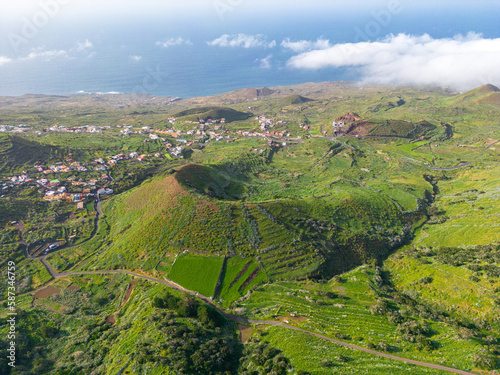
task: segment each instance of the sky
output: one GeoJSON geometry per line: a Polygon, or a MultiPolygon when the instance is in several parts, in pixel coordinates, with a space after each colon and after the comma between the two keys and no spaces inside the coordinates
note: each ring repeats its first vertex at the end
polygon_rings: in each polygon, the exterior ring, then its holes
{"type": "Polygon", "coordinates": [[[187,0],[183,1],[157,0],[23,0],[15,2],[1,1],[0,6],[0,95],[19,95],[27,92],[65,94],[83,91],[109,91],[149,93],[154,95],[193,96],[222,92],[251,85],[260,86],[328,80],[352,80],[367,84],[437,85],[465,91],[486,83],[500,84],[500,2],[492,0],[419,1],[411,0],[365,0],[343,1],[319,0],[300,1],[292,0],[187,0]]]}

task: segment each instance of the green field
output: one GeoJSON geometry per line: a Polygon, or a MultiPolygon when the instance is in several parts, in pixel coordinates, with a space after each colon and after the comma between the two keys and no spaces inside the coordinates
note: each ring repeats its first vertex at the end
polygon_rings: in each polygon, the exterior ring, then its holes
{"type": "Polygon", "coordinates": [[[211,257],[188,255],[183,254],[177,257],[168,276],[171,280],[179,284],[189,290],[195,291],[205,296],[209,297],[213,296],[223,263],[224,259],[221,257],[211,257]]]}

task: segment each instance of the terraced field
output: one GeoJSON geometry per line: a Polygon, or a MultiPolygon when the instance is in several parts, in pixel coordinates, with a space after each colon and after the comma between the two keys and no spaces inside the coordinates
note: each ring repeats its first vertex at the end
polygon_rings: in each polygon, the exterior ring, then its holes
{"type": "Polygon", "coordinates": [[[181,285],[187,289],[195,291],[205,296],[210,297],[214,295],[216,287],[223,264],[224,259],[220,257],[214,257],[198,256],[182,254],[177,257],[168,276],[171,280],[181,285]]]}

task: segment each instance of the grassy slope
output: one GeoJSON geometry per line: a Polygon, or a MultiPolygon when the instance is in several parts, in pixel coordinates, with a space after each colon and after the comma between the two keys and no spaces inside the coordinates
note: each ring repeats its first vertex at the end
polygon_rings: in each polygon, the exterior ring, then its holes
{"type": "MultiPolygon", "coordinates": [[[[262,268],[262,274],[271,279],[298,276],[313,272],[324,274],[332,274],[373,258],[383,256],[401,231],[405,220],[399,208],[390,199],[374,194],[371,190],[351,184],[336,185],[326,197],[313,197],[296,200],[282,198],[277,202],[272,201],[244,203],[218,200],[199,194],[208,185],[215,191],[224,192],[234,182],[222,183],[229,176],[228,169],[237,169],[239,165],[225,165],[217,177],[217,169],[211,170],[215,178],[204,177],[206,170],[200,169],[195,177],[190,173],[186,178],[184,169],[191,171],[193,167],[187,166],[172,176],[159,178],[108,202],[105,206],[106,220],[110,225],[109,241],[111,245],[97,258],[91,260],[87,266],[91,268],[114,267],[140,268],[150,273],[164,256],[171,256],[180,250],[187,249],[215,254],[243,254],[254,258],[262,268]],[[179,182],[197,189],[193,192],[186,191],[179,182]],[[366,228],[375,228],[367,233],[366,228]]],[[[253,189],[259,188],[256,179],[253,189]]]]}
{"type": "MultiPolygon", "coordinates": [[[[401,357],[416,358],[426,361],[450,366],[454,364],[463,369],[472,369],[476,367],[472,357],[481,350],[482,346],[477,338],[470,336],[464,336],[464,329],[456,326],[452,320],[446,322],[433,319],[423,311],[428,311],[426,305],[412,307],[404,303],[398,303],[398,298],[390,302],[390,309],[398,315],[431,327],[432,333],[429,337],[435,347],[432,351],[423,349],[417,344],[403,339],[397,332],[397,324],[387,315],[372,314],[371,309],[384,294],[377,284],[377,274],[373,267],[364,266],[342,275],[342,282],[332,280],[326,284],[287,282],[265,285],[257,289],[248,300],[240,304],[253,316],[270,319],[278,317],[306,329],[318,332],[331,337],[342,339],[364,347],[379,346],[381,342],[388,345],[389,351],[401,357]]],[[[271,328],[267,330],[276,342],[280,342],[277,346],[282,349],[301,366],[311,365],[315,369],[314,374],[325,373],[318,362],[314,363],[297,349],[309,345],[313,339],[302,335],[293,335],[297,341],[294,345],[288,338],[292,333],[271,328]]],[[[377,367],[374,364],[377,360],[363,364],[357,362],[360,354],[319,341],[315,345],[322,348],[321,353],[342,367],[334,371],[354,373],[355,369],[349,369],[350,364],[356,364],[356,370],[368,371],[377,367]],[[355,359],[355,361],[344,364],[334,359],[339,353],[355,359]]],[[[482,331],[487,335],[492,332],[482,331]]]]}

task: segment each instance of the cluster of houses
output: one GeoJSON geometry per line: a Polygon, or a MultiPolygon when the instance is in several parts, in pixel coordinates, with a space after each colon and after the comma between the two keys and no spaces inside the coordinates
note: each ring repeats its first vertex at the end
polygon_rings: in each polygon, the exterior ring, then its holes
{"type": "MultiPolygon", "coordinates": [[[[184,147],[180,146],[181,145],[175,146],[169,143],[167,143],[166,146],[172,156],[176,157],[180,157],[181,156],[183,151],[184,151],[184,147]]],[[[192,145],[192,143],[189,143],[189,145],[192,145]]]]}
{"type": "Polygon", "coordinates": [[[342,121],[340,121],[338,122],[334,120],[332,123],[332,126],[335,131],[338,131],[342,129],[343,127],[344,129],[345,123],[342,121]]]}
{"type": "MultiPolygon", "coordinates": [[[[106,166],[104,165],[106,164],[110,166],[116,165],[119,161],[128,160],[133,160],[135,159],[139,161],[143,161],[143,160],[151,157],[151,155],[141,154],[140,154],[136,152],[131,152],[133,153],[127,154],[119,153],[119,154],[107,156],[108,161],[106,161],[102,158],[97,159],[94,161],[100,164],[101,164],[101,168],[106,166]]],[[[157,157],[161,157],[161,154],[155,152],[154,156],[157,157]]]]}
{"type": "Polygon", "coordinates": [[[98,196],[107,195],[112,195],[114,191],[112,189],[106,188],[102,188],[98,190],[97,193],[98,196]]]}
{"type": "MultiPolygon", "coordinates": [[[[63,186],[55,190],[50,190],[45,193],[44,200],[49,201],[61,201],[78,203],[82,203],[81,207],[83,208],[83,203],[87,196],[93,196],[92,194],[80,193],[68,193],[65,187],[63,186]]],[[[79,206],[76,207],[79,208],[79,206]]]]}
{"type": "Polygon", "coordinates": [[[0,132],[4,132],[21,133],[25,132],[30,130],[30,128],[25,125],[22,124],[17,126],[7,125],[0,125],[0,132]]]}
{"type": "Polygon", "coordinates": [[[142,130],[134,130],[132,126],[124,124],[125,125],[117,125],[118,128],[124,127],[123,128],[120,132],[122,135],[126,135],[141,134],[149,133],[153,132],[153,129],[150,127],[146,126],[142,127],[142,130]]]}
{"type": "MultiPolygon", "coordinates": [[[[34,168],[37,172],[45,174],[58,173],[81,172],[87,172],[89,168],[95,171],[107,171],[109,167],[118,163],[119,161],[124,160],[136,159],[141,161],[151,156],[150,155],[138,154],[137,152],[133,152],[129,154],[118,153],[120,154],[108,156],[106,160],[102,158],[95,159],[91,164],[93,166],[86,166],[76,161],[67,165],[60,162],[50,166],[45,167],[38,161],[34,166],[34,168]]],[[[154,156],[159,157],[162,155],[158,153],[154,156]]]]}
{"type": "Polygon", "coordinates": [[[226,122],[226,120],[225,118],[217,119],[208,119],[206,120],[201,118],[197,121],[199,121],[200,129],[201,129],[206,126],[212,126],[210,125],[218,126],[220,131],[221,128],[222,130],[222,124],[223,126],[226,122]],[[221,125],[216,125],[219,124],[221,125]]]}
{"type": "Polygon", "coordinates": [[[16,186],[21,186],[32,181],[33,180],[29,178],[27,174],[23,174],[18,176],[7,177],[7,181],[2,183],[1,187],[1,191],[4,192],[8,190],[10,188],[16,186]]]}
{"type": "Polygon", "coordinates": [[[97,126],[91,125],[87,126],[71,127],[61,127],[57,125],[55,125],[51,127],[44,130],[47,132],[70,133],[99,133],[104,130],[109,129],[110,129],[110,126],[97,126]]]}
{"type": "Polygon", "coordinates": [[[75,171],[82,172],[86,172],[88,169],[84,166],[83,166],[78,162],[72,162],[69,166],[61,163],[58,163],[58,165],[50,165],[46,168],[45,168],[40,164],[42,163],[37,162],[34,167],[36,171],[42,173],[46,174],[55,173],[66,173],[75,171]]]}

